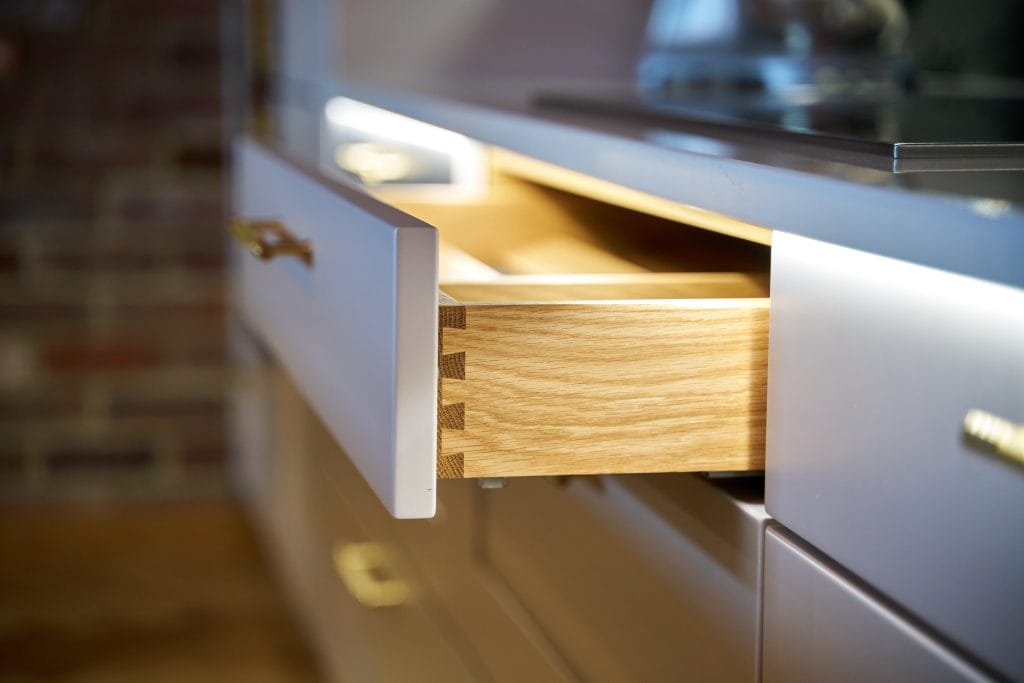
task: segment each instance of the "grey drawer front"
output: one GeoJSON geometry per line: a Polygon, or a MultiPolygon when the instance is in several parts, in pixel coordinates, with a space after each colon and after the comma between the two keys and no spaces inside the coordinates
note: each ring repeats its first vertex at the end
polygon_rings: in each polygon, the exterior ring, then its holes
{"type": "Polygon", "coordinates": [[[765,545],[763,683],[789,683],[801,681],[828,681],[832,683],[893,682],[963,683],[989,680],[919,632],[787,538],[785,532],[773,527],[767,531],[765,545]]]}
{"type": "Polygon", "coordinates": [[[773,244],[773,265],[766,499],[768,513],[888,596],[1010,678],[1024,680],[1024,651],[1019,642],[1024,629],[1024,543],[1019,542],[1024,526],[1024,469],[972,447],[961,436],[961,424],[968,410],[976,407],[1018,422],[1024,421],[1024,291],[996,285],[778,233],[773,244]]]}
{"type": "Polygon", "coordinates": [[[512,479],[508,488],[487,495],[486,558],[582,679],[598,681],[755,681],[757,674],[758,623],[758,589],[763,508],[759,503],[744,503],[698,476],[574,478],[564,487],[545,479],[512,479]]]}

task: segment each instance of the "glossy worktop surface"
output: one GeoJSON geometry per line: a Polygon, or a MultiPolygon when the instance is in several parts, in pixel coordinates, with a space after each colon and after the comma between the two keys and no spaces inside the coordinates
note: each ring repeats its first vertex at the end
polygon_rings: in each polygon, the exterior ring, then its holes
{"type": "Polygon", "coordinates": [[[352,84],[332,84],[329,95],[341,95],[453,130],[484,142],[667,199],[770,228],[1017,287],[1024,287],[1024,167],[1008,160],[936,160],[901,165],[891,159],[812,147],[758,136],[732,136],[682,124],[669,126],[535,107],[520,95],[504,93],[500,88],[474,88],[469,96],[371,88],[352,84]]]}

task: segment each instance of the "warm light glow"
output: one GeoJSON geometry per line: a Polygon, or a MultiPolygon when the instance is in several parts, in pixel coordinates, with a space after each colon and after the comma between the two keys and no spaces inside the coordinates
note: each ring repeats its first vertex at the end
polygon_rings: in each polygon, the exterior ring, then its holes
{"type": "Polygon", "coordinates": [[[410,155],[388,149],[376,143],[363,142],[342,144],[335,151],[334,159],[338,166],[356,175],[365,184],[374,185],[407,177],[415,166],[410,155]]]}
{"type": "Polygon", "coordinates": [[[765,245],[771,244],[771,230],[699,208],[659,197],[515,153],[500,149],[493,149],[491,155],[493,166],[503,173],[628,209],[709,230],[765,245]]]}
{"type": "Polygon", "coordinates": [[[467,188],[482,187],[486,178],[486,165],[482,146],[467,137],[442,128],[343,97],[337,97],[330,100],[325,107],[325,115],[329,124],[338,128],[357,132],[378,141],[392,141],[432,151],[450,158],[452,183],[467,188]]]}

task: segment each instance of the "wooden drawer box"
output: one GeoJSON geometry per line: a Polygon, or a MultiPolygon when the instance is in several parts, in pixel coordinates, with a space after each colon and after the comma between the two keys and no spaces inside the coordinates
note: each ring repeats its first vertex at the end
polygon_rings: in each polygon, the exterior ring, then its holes
{"type": "Polygon", "coordinates": [[[254,143],[243,143],[237,148],[235,206],[240,235],[261,259],[236,251],[235,281],[240,307],[249,324],[265,339],[393,516],[422,518],[434,514],[436,478],[762,469],[767,341],[766,248],[509,179],[475,200],[382,195],[378,198],[290,161],[254,143]],[[288,253],[276,226],[282,226],[301,243],[288,253]]]}

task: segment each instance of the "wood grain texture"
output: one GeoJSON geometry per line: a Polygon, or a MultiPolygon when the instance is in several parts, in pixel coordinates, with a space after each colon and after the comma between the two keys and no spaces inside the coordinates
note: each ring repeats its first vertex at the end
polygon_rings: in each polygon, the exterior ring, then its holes
{"type": "Polygon", "coordinates": [[[488,279],[497,273],[531,274],[681,272],[768,272],[769,251],[760,244],[730,237],[652,212],[614,204],[615,197],[596,194],[577,194],[499,174],[483,196],[471,197],[459,194],[446,199],[436,196],[430,201],[390,189],[377,191],[376,197],[438,227],[442,247],[439,273],[443,279],[488,279]]]}
{"type": "Polygon", "coordinates": [[[513,302],[617,300],[751,298],[768,296],[768,279],[757,274],[734,273],[631,273],[630,274],[572,275],[504,275],[485,282],[461,281],[442,281],[441,285],[445,293],[461,302],[513,302]]]}
{"type": "Polygon", "coordinates": [[[464,477],[464,454],[451,448],[445,448],[446,435],[464,429],[464,404],[445,403],[443,393],[443,383],[445,379],[460,380],[465,378],[465,353],[445,353],[443,347],[445,330],[461,329],[465,327],[465,308],[455,300],[443,292],[439,292],[438,361],[439,370],[438,379],[438,387],[437,452],[436,475],[438,479],[459,479],[464,477]]]}
{"type": "Polygon", "coordinates": [[[464,354],[464,379],[441,378],[441,403],[449,411],[462,404],[461,428],[442,429],[438,460],[459,456],[464,477],[650,472],[758,470],[763,468],[768,310],[768,299],[694,299],[644,302],[553,304],[458,304],[447,298],[441,307],[441,319],[463,323],[442,329],[442,355],[464,354]]]}
{"type": "Polygon", "coordinates": [[[771,230],[697,207],[682,204],[607,181],[602,180],[542,161],[496,148],[492,152],[492,163],[496,172],[503,173],[562,190],[647,214],[664,218],[765,245],[771,245],[771,230]]]}
{"type": "Polygon", "coordinates": [[[439,478],[757,469],[763,468],[767,337],[768,250],[693,227],[709,228],[764,244],[769,232],[649,197],[586,183],[560,170],[528,164],[498,154],[495,180],[485,196],[420,197],[384,190],[380,197],[435,225],[440,231],[439,393],[437,474],[439,478]]]}

